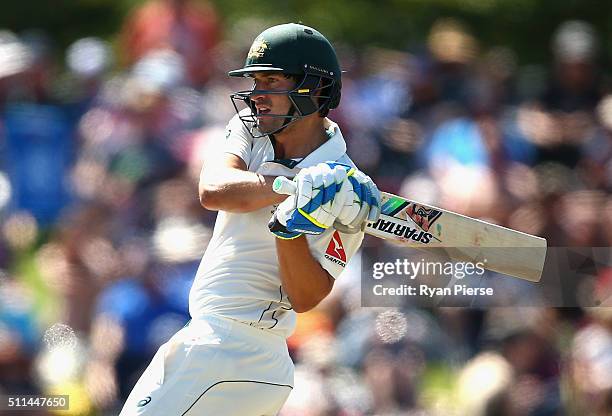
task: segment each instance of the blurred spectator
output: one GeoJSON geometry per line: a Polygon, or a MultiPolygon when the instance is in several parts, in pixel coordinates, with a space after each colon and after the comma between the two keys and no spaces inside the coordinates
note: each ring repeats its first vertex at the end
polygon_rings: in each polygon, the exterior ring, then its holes
{"type": "Polygon", "coordinates": [[[6,272],[0,269],[0,391],[23,394],[37,390],[37,386],[31,380],[33,362],[39,337],[37,324],[34,319],[34,303],[31,291],[24,285],[15,279],[8,276],[6,272]]]}
{"type": "Polygon", "coordinates": [[[69,201],[69,190],[66,185],[66,176],[70,167],[75,147],[73,132],[74,127],[73,122],[67,115],[62,103],[57,100],[53,93],[53,83],[56,76],[51,47],[51,41],[43,32],[28,32],[20,39],[4,31],[4,58],[16,61],[5,72],[3,102],[0,111],[0,141],[4,143],[0,158],[1,165],[6,171],[10,180],[12,195],[11,208],[15,210],[26,210],[32,213],[41,224],[48,225],[58,218],[61,210],[69,201]]]}
{"type": "Polygon", "coordinates": [[[592,111],[601,97],[600,87],[598,83],[600,75],[598,64],[598,40],[592,26],[588,23],[581,21],[567,21],[558,28],[553,37],[552,47],[555,63],[551,86],[542,99],[546,107],[551,110],[563,111],[568,113],[583,110],[592,111]]]}
{"type": "Polygon", "coordinates": [[[456,19],[444,18],[436,21],[432,26],[427,43],[436,73],[434,78],[438,89],[438,98],[442,101],[449,101],[464,105],[470,105],[467,95],[471,77],[470,68],[478,54],[478,42],[467,30],[463,23],[456,19]]]}
{"type": "Polygon", "coordinates": [[[65,58],[67,71],[58,81],[58,94],[71,110],[72,116],[78,119],[92,106],[114,62],[111,47],[109,43],[101,39],[93,37],[87,37],[75,41],[68,47],[65,58]]]}
{"type": "Polygon", "coordinates": [[[25,102],[7,106],[2,116],[3,129],[0,133],[1,138],[6,144],[4,165],[10,179],[13,192],[13,208],[30,211],[40,223],[48,225],[58,218],[60,212],[69,201],[69,191],[66,179],[71,165],[75,143],[73,139],[73,126],[59,107],[25,102]]]}
{"type": "Polygon", "coordinates": [[[29,47],[13,33],[3,29],[0,34],[0,102],[2,106],[13,92],[14,85],[11,86],[20,74],[22,74],[31,66],[33,59],[33,54],[29,47]]]}
{"type": "Polygon", "coordinates": [[[528,109],[531,119],[524,124],[525,133],[537,144],[539,151],[539,161],[553,160],[573,168],[576,166],[581,156],[580,147],[592,136],[594,129],[594,110],[601,97],[600,73],[597,60],[598,48],[596,35],[591,25],[580,21],[569,21],[562,24],[557,30],[554,36],[552,46],[554,57],[554,70],[547,88],[536,106],[528,109]]]}
{"type": "Polygon", "coordinates": [[[574,401],[570,404],[574,413],[592,412],[595,416],[612,414],[612,315],[609,308],[594,308],[589,311],[593,321],[577,333],[573,339],[569,387],[576,396],[574,401]]]}
{"type": "Polygon", "coordinates": [[[211,77],[214,64],[214,57],[213,50],[220,39],[220,30],[218,18],[212,4],[207,2],[188,0],[149,0],[134,10],[127,20],[122,30],[121,39],[124,55],[128,64],[133,64],[154,49],[172,49],[185,59],[189,79],[193,86],[202,86],[211,77]]]}

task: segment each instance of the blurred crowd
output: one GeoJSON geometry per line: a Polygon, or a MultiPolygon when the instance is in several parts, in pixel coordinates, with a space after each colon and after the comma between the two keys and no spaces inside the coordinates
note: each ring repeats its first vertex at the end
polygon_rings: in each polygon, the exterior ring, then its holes
{"type": "MultiPolygon", "coordinates": [[[[94,36],[77,40],[65,50],[58,50],[52,34],[33,29],[19,33],[0,30],[0,394],[70,394],[72,415],[114,415],[158,347],[188,321],[187,300],[190,286],[216,217],[198,205],[197,182],[201,165],[234,113],[228,94],[249,87],[248,80],[229,80],[225,71],[240,67],[253,37],[268,25],[253,18],[222,27],[220,16],[206,2],[148,0],[128,15],[114,45],[94,36]]],[[[514,51],[502,46],[485,48],[461,21],[441,18],[432,25],[427,41],[419,47],[401,51],[336,44],[343,69],[342,105],[329,116],[341,125],[352,158],[384,190],[548,238],[549,246],[612,247],[612,95],[599,36],[588,22],[564,21],[551,36],[551,51],[541,51],[548,64],[522,64],[514,51]]],[[[299,316],[296,333],[287,341],[296,364],[295,388],[281,416],[612,415],[612,308],[389,309],[360,307],[358,254],[327,300],[315,310],[299,316]]],[[[602,267],[584,279],[610,297],[612,268],[602,267]]]]}

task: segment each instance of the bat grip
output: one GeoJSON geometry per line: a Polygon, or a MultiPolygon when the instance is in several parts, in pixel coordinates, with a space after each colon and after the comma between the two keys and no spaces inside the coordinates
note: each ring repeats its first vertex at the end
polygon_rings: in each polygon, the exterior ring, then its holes
{"type": "MultiPolygon", "coordinates": [[[[291,180],[283,176],[277,176],[273,182],[272,188],[274,192],[279,194],[286,195],[296,195],[297,191],[297,187],[295,183],[291,180]]],[[[359,227],[353,227],[342,224],[335,220],[333,227],[337,230],[344,233],[350,234],[354,234],[362,231],[363,226],[365,226],[365,222],[359,227]]]]}
{"type": "Polygon", "coordinates": [[[297,191],[297,187],[295,183],[291,180],[283,176],[279,176],[274,179],[272,187],[274,192],[279,194],[286,195],[296,195],[297,191]]]}

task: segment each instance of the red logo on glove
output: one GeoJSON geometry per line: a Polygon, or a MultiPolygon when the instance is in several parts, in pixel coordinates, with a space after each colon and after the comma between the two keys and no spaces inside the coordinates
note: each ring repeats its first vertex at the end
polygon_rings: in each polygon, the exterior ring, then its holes
{"type": "Polygon", "coordinates": [[[343,262],[347,261],[346,255],[340,235],[338,231],[335,231],[333,234],[329,244],[326,250],[326,254],[343,262]]]}

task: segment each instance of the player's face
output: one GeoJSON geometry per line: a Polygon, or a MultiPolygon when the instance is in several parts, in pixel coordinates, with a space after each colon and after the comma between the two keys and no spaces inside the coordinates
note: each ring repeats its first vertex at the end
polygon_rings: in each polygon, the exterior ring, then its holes
{"type": "MultiPolygon", "coordinates": [[[[258,129],[263,133],[271,132],[278,129],[282,126],[286,119],[279,117],[272,117],[268,115],[287,115],[292,105],[286,94],[251,94],[251,100],[255,103],[256,113],[258,120],[258,129]]],[[[254,90],[288,91],[292,89],[295,84],[292,78],[286,78],[282,73],[254,73],[254,79],[255,83],[254,90]]]]}

